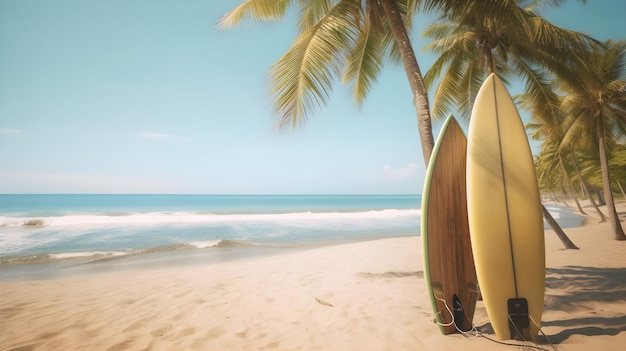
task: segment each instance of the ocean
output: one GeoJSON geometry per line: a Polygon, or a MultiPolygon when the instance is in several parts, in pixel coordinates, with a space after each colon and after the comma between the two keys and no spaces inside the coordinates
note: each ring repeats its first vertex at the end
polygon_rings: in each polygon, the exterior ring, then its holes
{"type": "Polygon", "coordinates": [[[0,279],[49,277],[52,272],[57,274],[88,269],[112,269],[161,264],[215,262],[332,244],[420,234],[420,195],[0,195],[0,279]]]}
{"type": "MultiPolygon", "coordinates": [[[[395,237],[420,235],[421,195],[0,195],[0,280],[31,279],[45,279],[75,274],[181,264],[213,263],[262,255],[268,255],[334,244],[395,237]]],[[[582,218],[559,206],[550,206],[549,210],[563,226],[579,225],[582,218]]]]}

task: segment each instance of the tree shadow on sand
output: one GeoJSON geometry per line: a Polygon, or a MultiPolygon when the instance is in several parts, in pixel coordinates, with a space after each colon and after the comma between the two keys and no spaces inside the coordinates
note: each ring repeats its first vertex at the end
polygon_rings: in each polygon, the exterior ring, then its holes
{"type": "Polygon", "coordinates": [[[626,316],[619,317],[612,317],[606,318],[600,317],[578,318],[573,319],[547,322],[542,323],[543,326],[567,326],[564,330],[552,335],[548,335],[547,338],[543,337],[538,338],[540,343],[547,343],[548,339],[552,343],[559,344],[566,340],[573,335],[592,336],[599,336],[603,335],[610,336],[614,336],[626,330],[626,316]]]}
{"type": "MultiPolygon", "coordinates": [[[[623,312],[606,310],[605,309],[595,310],[598,302],[612,304],[621,304],[626,302],[626,268],[604,268],[573,266],[558,269],[548,268],[546,279],[547,292],[545,298],[544,311],[575,312],[575,318],[543,321],[541,327],[557,327],[560,331],[550,335],[540,335],[537,341],[540,344],[560,344],[573,335],[592,336],[613,336],[626,331],[626,316],[623,312]],[[586,314],[594,315],[581,317],[581,313],[586,314]]],[[[494,333],[492,325],[488,322],[476,327],[480,333],[489,335],[494,333]]]]}
{"type": "Polygon", "coordinates": [[[587,311],[592,314],[604,313],[604,316],[593,316],[559,320],[546,321],[541,324],[545,327],[552,326],[563,328],[563,330],[553,335],[546,336],[552,342],[558,344],[564,341],[573,335],[595,336],[602,335],[615,335],[626,330],[626,315],[619,312],[611,313],[615,316],[606,316],[607,312],[603,310],[595,311],[596,302],[611,303],[621,303],[626,302],[626,268],[604,268],[573,266],[563,268],[555,269],[548,268],[547,272],[546,283],[547,292],[544,307],[546,311],[574,312],[587,311]]]}

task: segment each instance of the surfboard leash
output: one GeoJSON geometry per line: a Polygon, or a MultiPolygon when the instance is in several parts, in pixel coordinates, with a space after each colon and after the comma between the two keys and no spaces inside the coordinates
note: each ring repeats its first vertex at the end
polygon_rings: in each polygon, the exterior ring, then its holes
{"type": "Polygon", "coordinates": [[[558,350],[557,346],[553,343],[552,342],[544,332],[540,326],[536,322],[532,317],[529,313],[529,315],[530,321],[532,322],[544,338],[552,347],[554,351],[556,351],[558,350]]]}
{"type": "MultiPolygon", "coordinates": [[[[455,313],[453,313],[446,300],[442,297],[434,296],[435,298],[443,303],[447,311],[451,317],[451,323],[439,323],[435,318],[435,324],[439,325],[444,327],[454,325],[455,329],[461,334],[470,339],[473,339],[479,336],[479,332],[476,327],[472,322],[471,324],[472,328],[468,331],[464,331],[460,329],[455,320],[455,313]]],[[[467,320],[471,320],[467,314],[466,314],[464,309],[462,305],[460,305],[460,308],[454,308],[455,311],[461,311],[464,315],[467,320]]],[[[441,315],[441,312],[436,313],[441,315]]],[[[439,294],[443,295],[441,292],[439,294]]]]}
{"type": "MultiPolygon", "coordinates": [[[[551,351],[534,342],[534,345],[504,342],[502,341],[496,340],[487,336],[479,330],[473,322],[471,323],[472,327],[470,331],[461,331],[455,322],[454,314],[444,298],[439,297],[435,295],[435,299],[441,301],[452,318],[450,323],[440,323],[435,318],[435,324],[442,326],[449,326],[454,325],[456,330],[461,334],[469,339],[473,339],[477,337],[482,337],[494,343],[506,346],[517,347],[521,347],[523,351],[524,349],[546,351],[551,351]]],[[[552,348],[553,351],[558,351],[558,347],[550,341],[547,336],[530,315],[529,316],[531,322],[537,327],[539,331],[552,348]]],[[[469,316],[463,311],[467,319],[470,320],[469,316]]],[[[524,340],[520,340],[520,342],[527,342],[524,340]]],[[[441,312],[437,313],[441,315],[441,312]]]]}

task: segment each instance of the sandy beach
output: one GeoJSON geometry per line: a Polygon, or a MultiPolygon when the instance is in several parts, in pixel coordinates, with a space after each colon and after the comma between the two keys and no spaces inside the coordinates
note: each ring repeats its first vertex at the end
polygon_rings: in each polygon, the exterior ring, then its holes
{"type": "MultiPolygon", "coordinates": [[[[476,334],[443,336],[434,323],[422,270],[421,241],[419,237],[406,237],[340,245],[226,263],[96,274],[48,280],[0,282],[0,350],[471,350],[499,350],[522,349],[521,343],[510,341],[514,346],[498,344],[476,334]]],[[[583,226],[565,230],[580,250],[566,250],[551,230],[546,232],[547,281],[543,330],[549,340],[560,350],[623,350],[626,340],[626,242],[614,241],[609,222],[601,224],[590,210],[583,226]]],[[[474,322],[483,336],[493,337],[483,304],[479,301],[474,322]]],[[[626,215],[626,202],[617,205],[622,220],[626,215]]],[[[542,342],[541,347],[552,351],[553,346],[542,342]]]]}

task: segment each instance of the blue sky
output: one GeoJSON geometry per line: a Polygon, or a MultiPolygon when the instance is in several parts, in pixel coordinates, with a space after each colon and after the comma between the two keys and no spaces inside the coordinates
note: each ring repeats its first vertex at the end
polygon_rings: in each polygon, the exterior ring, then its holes
{"type": "MultiPolygon", "coordinates": [[[[328,105],[315,113],[301,129],[276,131],[267,96],[266,71],[290,46],[295,34],[294,19],[274,23],[250,24],[222,33],[214,26],[219,18],[242,0],[111,0],[0,0],[0,193],[400,193],[421,193],[424,171],[414,106],[402,67],[388,64],[361,109],[355,106],[347,88],[337,84],[328,105]]],[[[589,1],[586,6],[572,0],[562,8],[545,10],[543,14],[558,25],[592,34],[599,39],[624,38],[626,3],[621,1],[589,1]]],[[[433,58],[418,51],[426,44],[418,37],[429,18],[419,17],[413,36],[420,66],[425,73],[433,58]]]]}

